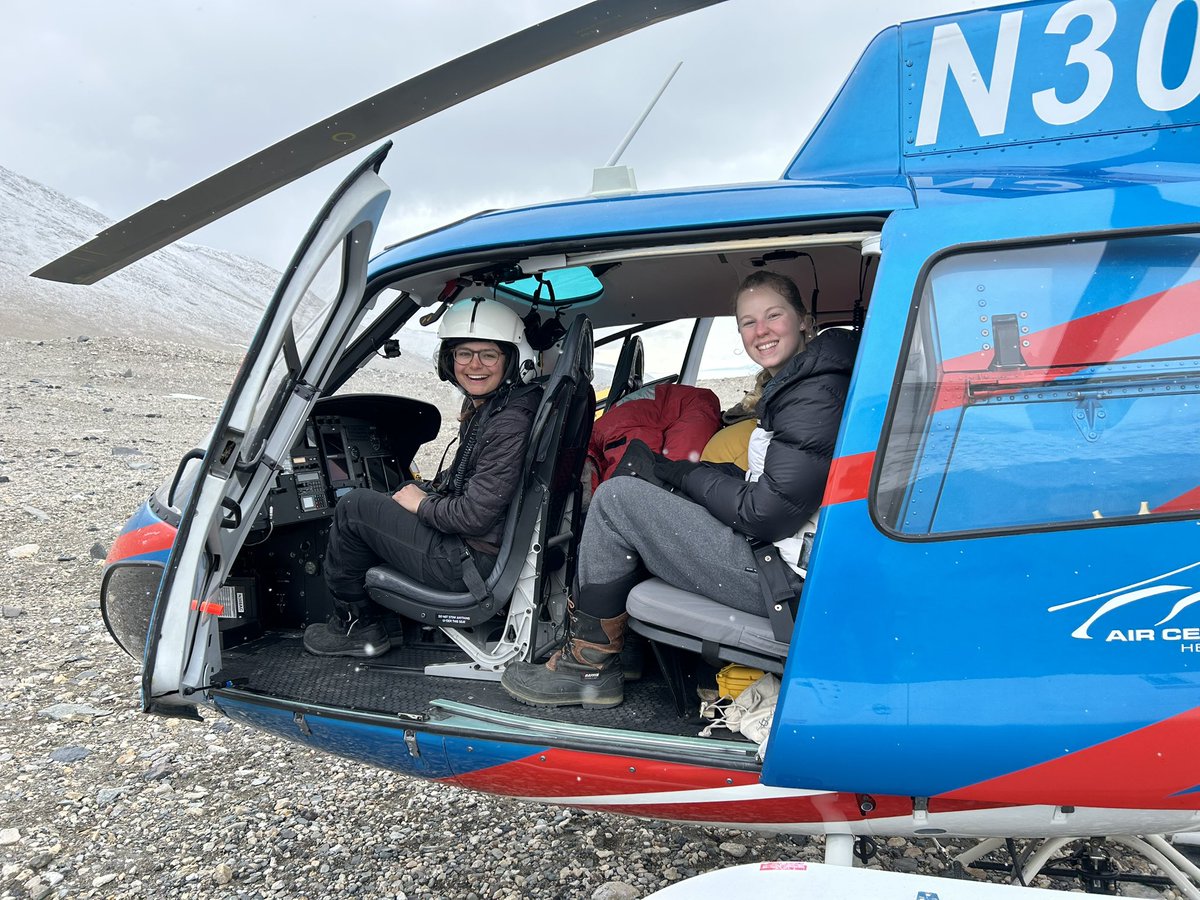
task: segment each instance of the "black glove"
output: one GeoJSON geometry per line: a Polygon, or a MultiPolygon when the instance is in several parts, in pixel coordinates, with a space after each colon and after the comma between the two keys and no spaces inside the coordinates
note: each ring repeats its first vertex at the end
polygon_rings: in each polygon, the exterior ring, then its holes
{"type": "Polygon", "coordinates": [[[684,489],[684,482],[686,478],[699,464],[685,460],[672,460],[663,456],[656,455],[653,465],[653,474],[664,484],[680,490],[684,489]]]}
{"type": "Polygon", "coordinates": [[[654,467],[658,457],[641,439],[635,439],[629,442],[626,450],[620,461],[610,474],[610,478],[621,475],[636,477],[660,487],[664,485],[654,476],[654,467]]]}

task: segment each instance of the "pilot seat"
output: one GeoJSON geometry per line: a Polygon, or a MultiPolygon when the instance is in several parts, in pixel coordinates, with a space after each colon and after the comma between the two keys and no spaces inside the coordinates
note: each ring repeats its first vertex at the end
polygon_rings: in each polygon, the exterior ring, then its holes
{"type": "Polygon", "coordinates": [[[498,681],[507,663],[530,647],[541,599],[557,591],[565,603],[565,585],[569,583],[568,562],[574,560],[580,530],[581,476],[596,403],[592,387],[593,343],[591,322],[582,313],[575,317],[562,340],[552,371],[533,380],[542,387],[542,396],[534,418],[524,465],[525,475],[512,501],[495,566],[473,591],[452,592],[426,587],[389,566],[375,566],[366,573],[366,590],[374,602],[418,623],[437,626],[470,658],[465,661],[426,665],[425,674],[498,681]]]}

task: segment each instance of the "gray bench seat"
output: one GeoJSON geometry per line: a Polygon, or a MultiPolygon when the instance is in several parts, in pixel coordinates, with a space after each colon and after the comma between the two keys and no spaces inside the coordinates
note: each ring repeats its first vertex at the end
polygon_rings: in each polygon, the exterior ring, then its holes
{"type": "Polygon", "coordinates": [[[655,577],[636,585],[629,594],[627,607],[632,630],[651,640],[701,654],[708,661],[720,660],[743,664],[781,674],[789,645],[775,640],[769,619],[729,607],[703,596],[685,591],[655,577]]]}

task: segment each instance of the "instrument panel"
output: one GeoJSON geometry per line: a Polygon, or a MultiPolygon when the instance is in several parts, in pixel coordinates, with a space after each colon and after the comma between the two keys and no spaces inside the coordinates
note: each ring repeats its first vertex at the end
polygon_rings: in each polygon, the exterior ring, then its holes
{"type": "Polygon", "coordinates": [[[420,445],[436,436],[441,414],[429,404],[403,398],[354,396],[334,399],[319,404],[287,458],[282,460],[270,502],[270,519],[275,527],[329,517],[338,499],[357,487],[390,493],[412,477],[412,459],[420,445]]]}

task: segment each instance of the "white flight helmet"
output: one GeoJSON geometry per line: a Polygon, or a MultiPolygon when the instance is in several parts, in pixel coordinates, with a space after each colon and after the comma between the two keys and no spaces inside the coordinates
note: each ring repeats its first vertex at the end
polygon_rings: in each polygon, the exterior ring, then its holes
{"type": "Polygon", "coordinates": [[[537,374],[533,351],[526,336],[524,323],[517,313],[498,301],[478,297],[457,300],[442,317],[437,335],[441,343],[437,359],[437,371],[441,380],[456,383],[451,352],[454,346],[464,341],[479,340],[496,342],[506,354],[505,384],[527,383],[537,374]]]}

